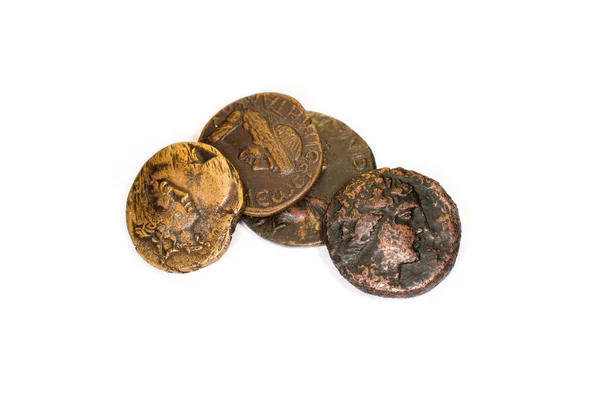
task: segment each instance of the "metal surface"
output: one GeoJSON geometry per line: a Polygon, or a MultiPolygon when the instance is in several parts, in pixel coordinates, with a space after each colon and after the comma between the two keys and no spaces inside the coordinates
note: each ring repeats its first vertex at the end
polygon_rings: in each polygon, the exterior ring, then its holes
{"type": "Polygon", "coordinates": [[[228,160],[213,147],[202,143],[175,143],[160,150],[145,163],[135,180],[129,194],[126,209],[126,219],[129,233],[138,253],[150,264],[168,272],[188,272],[193,271],[217,261],[227,249],[233,232],[240,218],[243,202],[243,189],[238,173],[228,160]]]}
{"type": "Polygon", "coordinates": [[[367,172],[353,179],[334,197],[325,215],[326,244],[333,262],[343,276],[356,287],[368,293],[385,297],[412,297],[426,292],[436,286],[452,269],[457,255],[460,239],[460,222],[456,205],[437,182],[418,173],[400,168],[393,169],[384,168],[367,172]]]}
{"type": "Polygon", "coordinates": [[[244,184],[246,208],[244,213],[253,216],[265,216],[272,215],[288,207],[305,196],[316,180],[321,170],[323,158],[321,145],[316,129],[304,108],[294,99],[288,96],[275,93],[260,93],[240,99],[227,106],[216,114],[203,129],[199,140],[211,144],[221,151],[232,163],[238,171],[244,184]]]}
{"type": "Polygon", "coordinates": [[[334,194],[351,178],[362,172],[373,170],[375,166],[375,160],[370,148],[360,136],[344,123],[334,118],[315,112],[308,112],[320,136],[323,152],[323,166],[321,174],[311,189],[304,198],[286,209],[274,215],[267,217],[254,217],[244,216],[243,220],[252,230],[262,237],[280,244],[296,246],[316,246],[324,244],[322,228],[322,222],[325,211],[334,194]]]}

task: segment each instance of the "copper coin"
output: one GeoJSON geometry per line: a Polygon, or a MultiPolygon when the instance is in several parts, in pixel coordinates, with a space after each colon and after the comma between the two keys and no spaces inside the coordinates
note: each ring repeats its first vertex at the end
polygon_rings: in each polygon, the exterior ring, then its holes
{"type": "Polygon", "coordinates": [[[345,187],[334,196],[325,216],[326,244],[334,264],[347,280],[362,291],[384,297],[411,297],[427,292],[445,278],[452,268],[458,253],[460,238],[460,223],[457,207],[442,187],[435,181],[417,173],[399,168],[383,168],[378,170],[367,172],[349,181],[345,187]]]}
{"type": "Polygon", "coordinates": [[[231,163],[215,148],[206,144],[194,142],[173,144],[162,149],[147,161],[137,176],[129,193],[126,209],[126,220],[129,233],[138,253],[150,264],[168,272],[190,272],[206,266],[218,260],[228,248],[232,234],[240,218],[243,204],[243,189],[239,175],[231,163]]]}
{"type": "Polygon", "coordinates": [[[334,118],[315,112],[308,112],[319,134],[323,151],[323,165],[321,174],[309,192],[303,199],[277,214],[267,217],[243,217],[244,222],[254,231],[262,237],[280,244],[296,246],[316,246],[324,244],[322,228],[322,222],[325,211],[335,193],[351,178],[363,172],[375,169],[375,160],[370,148],[360,136],[344,123],[334,118]]]}
{"type": "Polygon", "coordinates": [[[215,146],[231,161],[238,171],[244,184],[246,205],[244,213],[251,216],[265,216],[272,215],[286,208],[302,198],[308,191],[316,180],[321,170],[322,162],[322,150],[317,131],[308,114],[298,101],[288,96],[275,93],[260,93],[240,99],[227,106],[216,114],[203,129],[199,140],[215,146]]]}

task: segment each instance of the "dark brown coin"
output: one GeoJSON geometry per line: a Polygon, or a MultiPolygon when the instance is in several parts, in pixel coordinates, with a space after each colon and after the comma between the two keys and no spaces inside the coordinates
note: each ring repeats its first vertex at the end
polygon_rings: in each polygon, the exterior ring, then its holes
{"type": "Polygon", "coordinates": [[[437,182],[418,173],[400,168],[393,169],[384,168],[367,172],[349,181],[345,187],[334,196],[325,216],[326,244],[334,264],[345,278],[359,289],[371,294],[387,297],[412,297],[426,292],[434,287],[447,276],[455,262],[460,242],[460,222],[456,205],[437,182]]]}
{"type": "Polygon", "coordinates": [[[151,265],[168,272],[190,272],[217,261],[228,248],[232,234],[240,218],[243,204],[243,190],[239,175],[230,162],[215,148],[206,144],[194,142],[174,144],[164,148],[151,157],[142,168],[135,180],[128,197],[126,215],[128,230],[137,251],[151,265]]]}
{"type": "Polygon", "coordinates": [[[277,214],[267,217],[254,217],[244,216],[243,219],[250,228],[262,237],[280,244],[299,246],[317,246],[323,244],[322,220],[326,209],[334,194],[351,178],[362,172],[376,169],[374,156],[369,147],[360,136],[345,124],[334,118],[315,112],[308,112],[319,134],[323,150],[323,166],[321,174],[305,198],[277,214]]]}
{"type": "Polygon", "coordinates": [[[305,109],[294,99],[288,96],[274,93],[260,93],[239,100],[227,106],[215,115],[204,128],[199,140],[215,146],[231,161],[238,171],[244,184],[246,207],[244,213],[251,216],[265,216],[272,215],[288,207],[303,197],[315,182],[321,170],[322,162],[322,150],[317,131],[305,109]]]}

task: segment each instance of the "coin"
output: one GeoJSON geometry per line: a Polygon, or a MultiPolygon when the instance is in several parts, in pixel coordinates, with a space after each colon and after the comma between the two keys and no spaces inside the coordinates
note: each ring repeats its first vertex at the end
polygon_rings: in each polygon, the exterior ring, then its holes
{"type": "Polygon", "coordinates": [[[460,240],[460,223],[457,207],[439,183],[418,173],[400,168],[384,168],[364,173],[349,181],[345,187],[336,194],[327,210],[324,222],[327,248],[335,265],[344,278],[364,292],[385,297],[411,297],[427,292],[445,278],[452,268],[456,259],[460,240]]]}
{"type": "Polygon", "coordinates": [[[322,150],[317,131],[308,114],[298,101],[288,96],[275,93],[260,93],[243,98],[230,104],[217,113],[204,127],[199,140],[215,146],[219,150],[231,161],[238,171],[244,184],[246,207],[244,213],[251,216],[265,216],[272,215],[286,208],[302,198],[308,191],[316,180],[321,170],[322,162],[322,150]]]}
{"type": "Polygon", "coordinates": [[[324,244],[322,229],[322,222],[325,211],[334,194],[351,178],[361,173],[376,168],[373,155],[369,147],[361,137],[343,122],[329,116],[315,112],[308,112],[319,134],[323,151],[323,165],[321,174],[311,189],[304,198],[286,209],[274,215],[267,217],[254,217],[244,216],[243,221],[255,232],[264,238],[280,244],[296,246],[316,246],[324,244]]]}
{"type": "Polygon", "coordinates": [[[243,204],[243,189],[239,175],[231,163],[215,148],[206,144],[194,142],[190,143],[177,143],[166,147],[159,151],[146,162],[137,176],[129,193],[126,208],[126,220],[129,233],[138,253],[151,265],[168,272],[190,272],[206,266],[218,260],[228,248],[232,234],[240,218],[243,204]]]}

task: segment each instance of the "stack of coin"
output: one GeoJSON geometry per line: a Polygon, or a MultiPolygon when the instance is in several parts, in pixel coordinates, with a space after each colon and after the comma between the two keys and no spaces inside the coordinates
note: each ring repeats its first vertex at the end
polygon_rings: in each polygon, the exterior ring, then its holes
{"type": "Polygon", "coordinates": [[[436,286],[450,271],[456,259],[460,240],[460,223],[456,205],[437,182],[415,172],[402,169],[376,168],[375,159],[369,147],[359,135],[342,122],[320,113],[306,111],[295,98],[277,93],[259,93],[236,101],[223,108],[204,127],[198,142],[176,143],[161,150],[148,160],[139,173],[130,191],[127,203],[127,227],[138,252],[149,264],[168,272],[191,272],[217,261],[226,250],[241,214],[246,224],[261,237],[283,245],[296,246],[317,246],[325,244],[337,269],[352,284],[364,292],[385,297],[409,297],[421,294],[436,286]]]}

